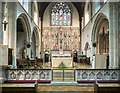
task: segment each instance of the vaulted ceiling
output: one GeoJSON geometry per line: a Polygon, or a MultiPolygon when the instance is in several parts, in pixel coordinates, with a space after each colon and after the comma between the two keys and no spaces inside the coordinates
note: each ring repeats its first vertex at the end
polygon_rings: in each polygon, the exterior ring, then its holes
{"type": "MultiPolygon", "coordinates": [[[[75,6],[78,11],[80,19],[81,19],[81,16],[82,18],[84,11],[83,13],[84,10],[85,2],[72,2],[74,6],[75,6]]],[[[47,7],[51,2],[38,2],[39,15],[42,19],[43,17],[44,12],[47,7]]]]}

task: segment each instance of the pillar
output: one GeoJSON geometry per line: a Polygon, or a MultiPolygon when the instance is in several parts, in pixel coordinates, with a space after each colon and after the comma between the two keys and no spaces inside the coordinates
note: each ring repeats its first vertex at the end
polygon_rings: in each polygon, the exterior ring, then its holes
{"type": "Polygon", "coordinates": [[[0,0],[0,44],[2,44],[2,2],[0,0]]]}
{"type": "Polygon", "coordinates": [[[43,18],[41,16],[41,22],[40,20],[41,24],[41,29],[40,27],[41,31],[40,36],[41,47],[40,51],[41,49],[41,58],[45,57],[44,56],[43,44],[42,40],[42,36],[43,24],[43,18]]]}
{"type": "Polygon", "coordinates": [[[118,24],[118,32],[119,38],[118,40],[119,44],[118,42],[119,46],[118,44],[119,48],[119,69],[120,67],[120,1],[119,3],[118,7],[119,5],[118,10],[118,21],[119,19],[118,24]]]}
{"type": "Polygon", "coordinates": [[[17,36],[16,32],[17,34],[16,29],[16,23],[17,9],[17,2],[8,2],[8,13],[9,19],[8,20],[9,30],[9,34],[10,38],[9,36],[10,42],[9,41],[10,45],[10,48],[13,48],[13,57],[12,66],[13,68],[17,68],[16,57],[16,47],[17,39],[16,41],[17,37],[17,36]]]}
{"type": "Polygon", "coordinates": [[[119,58],[119,45],[118,38],[119,40],[118,27],[118,3],[114,2],[113,9],[113,28],[114,34],[113,32],[114,38],[114,55],[115,53],[114,58],[114,64],[113,68],[118,68],[119,58]]]}
{"type": "Polygon", "coordinates": [[[109,23],[109,68],[112,68],[113,58],[112,58],[114,54],[113,51],[113,29],[112,25],[113,21],[113,15],[112,17],[113,13],[112,7],[113,7],[112,3],[109,2],[109,13],[110,17],[108,18],[110,18],[109,23]]]}
{"type": "Polygon", "coordinates": [[[109,16],[110,14],[109,27],[109,67],[110,69],[114,69],[118,68],[119,58],[119,45],[118,38],[119,40],[118,29],[118,3],[114,2],[109,2],[109,7],[110,11],[109,9],[110,13],[109,16]]]}

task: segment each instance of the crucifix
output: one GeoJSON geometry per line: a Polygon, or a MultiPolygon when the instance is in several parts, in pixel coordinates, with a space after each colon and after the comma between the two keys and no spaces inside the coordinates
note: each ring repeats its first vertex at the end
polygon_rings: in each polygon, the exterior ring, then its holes
{"type": "Polygon", "coordinates": [[[5,21],[1,24],[4,24],[4,31],[6,31],[6,27],[8,23],[5,21]]]}

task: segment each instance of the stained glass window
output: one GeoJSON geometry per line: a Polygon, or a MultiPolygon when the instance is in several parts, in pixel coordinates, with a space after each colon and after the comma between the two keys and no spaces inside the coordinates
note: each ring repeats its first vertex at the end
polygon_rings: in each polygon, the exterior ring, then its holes
{"type": "Polygon", "coordinates": [[[67,3],[59,2],[61,3],[56,3],[53,7],[51,13],[51,25],[56,25],[54,26],[63,25],[71,25],[71,11],[67,3]]]}

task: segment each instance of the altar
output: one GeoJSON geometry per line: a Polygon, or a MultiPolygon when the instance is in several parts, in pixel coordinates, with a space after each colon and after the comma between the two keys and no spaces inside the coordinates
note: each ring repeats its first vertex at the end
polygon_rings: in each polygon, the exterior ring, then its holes
{"type": "Polygon", "coordinates": [[[62,63],[67,67],[73,67],[73,59],[70,54],[53,54],[51,58],[52,58],[51,61],[52,68],[53,67],[57,67],[62,63]]]}

